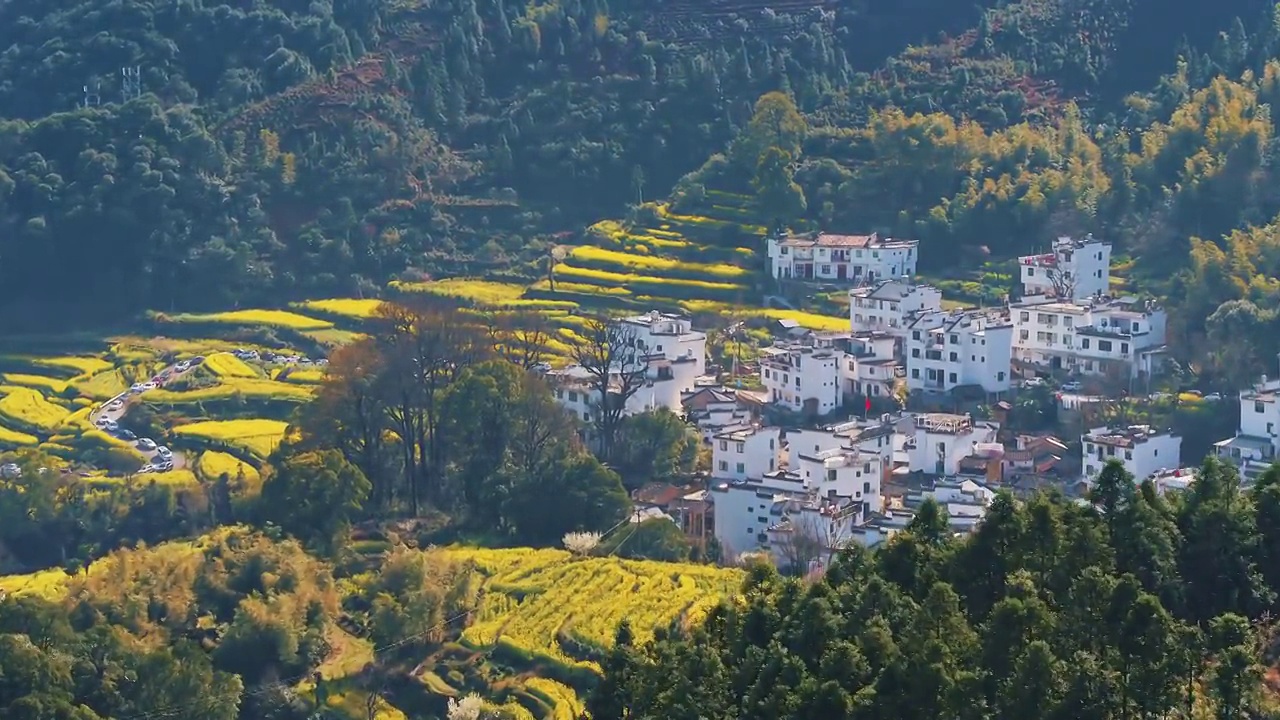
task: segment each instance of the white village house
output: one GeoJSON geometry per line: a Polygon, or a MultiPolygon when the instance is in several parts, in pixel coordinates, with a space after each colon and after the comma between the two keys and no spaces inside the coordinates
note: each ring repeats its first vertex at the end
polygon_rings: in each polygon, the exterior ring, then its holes
{"type": "Polygon", "coordinates": [[[875,285],[855,288],[849,291],[850,320],[852,332],[884,332],[899,338],[905,337],[907,324],[918,314],[942,311],[942,293],[931,285],[919,285],[899,279],[882,280],[875,285]]]}
{"type": "Polygon", "coordinates": [[[1239,467],[1243,481],[1250,484],[1280,456],[1280,379],[1269,379],[1265,376],[1252,387],[1240,392],[1239,424],[1235,437],[1214,444],[1217,456],[1239,467]]]}
{"type": "Polygon", "coordinates": [[[1009,391],[1011,383],[1011,346],[1014,326],[1005,312],[997,310],[957,310],[920,314],[909,323],[905,343],[906,380],[908,389],[937,392],[949,392],[960,386],[976,386],[991,394],[1009,391]]]}
{"type": "MultiPolygon", "coordinates": [[[[693,329],[691,320],[681,316],[652,311],[646,314],[625,318],[620,321],[635,335],[637,348],[648,354],[659,354],[673,361],[692,358],[695,364],[693,377],[700,377],[705,373],[707,350],[707,337],[705,333],[693,329]]],[[[681,387],[682,393],[694,389],[691,382],[687,387],[681,387]]]]}
{"type": "Polygon", "coordinates": [[[825,415],[839,408],[843,402],[840,380],[841,366],[846,354],[836,347],[835,337],[812,334],[802,341],[779,343],[762,351],[760,363],[761,380],[771,402],[794,411],[825,415]]]}
{"type": "Polygon", "coordinates": [[[1108,461],[1119,460],[1138,483],[1163,471],[1180,468],[1182,438],[1172,432],[1155,430],[1146,424],[1115,428],[1101,427],[1092,429],[1081,437],[1084,474],[1086,482],[1094,482],[1108,461]]]}
{"type": "Polygon", "coordinates": [[[977,446],[995,444],[999,425],[993,422],[974,421],[970,415],[960,415],[945,413],[921,413],[913,417],[912,435],[906,446],[911,470],[939,476],[954,476],[960,472],[962,459],[975,454],[977,446]]]}
{"type": "Polygon", "coordinates": [[[1023,297],[1042,296],[1080,302],[1092,297],[1109,294],[1111,243],[1095,240],[1091,234],[1082,239],[1060,237],[1054,242],[1050,252],[1038,255],[1022,256],[1019,261],[1023,297]]]}
{"type": "Polygon", "coordinates": [[[822,280],[860,284],[871,283],[881,279],[898,278],[915,275],[918,258],[918,241],[881,238],[876,232],[869,235],[841,235],[825,233],[813,233],[805,235],[780,236],[774,234],[767,239],[767,248],[770,271],[775,279],[822,280]]]}
{"type": "Polygon", "coordinates": [[[1086,375],[1101,375],[1125,379],[1148,378],[1159,369],[1166,347],[1167,313],[1151,301],[1130,297],[1114,299],[1103,296],[1080,302],[1050,301],[1040,300],[1015,304],[1012,308],[1014,360],[1044,370],[1065,370],[1086,375]]]}

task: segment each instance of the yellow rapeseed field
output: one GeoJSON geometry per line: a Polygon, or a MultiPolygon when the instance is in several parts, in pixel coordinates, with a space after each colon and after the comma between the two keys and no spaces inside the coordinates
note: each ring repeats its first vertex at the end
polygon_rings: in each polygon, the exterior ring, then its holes
{"type": "Polygon", "coordinates": [[[552,709],[552,716],[545,720],[577,720],[582,717],[585,711],[585,707],[573,688],[555,680],[538,677],[531,677],[525,683],[525,688],[548,704],[552,709]]]}
{"type": "Polygon", "coordinates": [[[383,304],[383,300],[373,299],[326,299],[322,300],[313,300],[295,304],[299,309],[308,310],[355,319],[366,319],[374,316],[378,307],[383,304]]]}
{"type": "Polygon", "coordinates": [[[75,377],[88,376],[113,367],[112,363],[101,358],[80,356],[69,356],[65,357],[35,357],[27,359],[31,365],[45,369],[61,371],[65,374],[69,373],[75,377]]]}
{"type": "Polygon", "coordinates": [[[572,309],[578,306],[575,302],[524,298],[525,287],[521,285],[483,280],[463,278],[454,278],[436,281],[412,283],[406,282],[394,282],[390,285],[398,291],[412,293],[416,292],[461,299],[483,306],[493,308],[564,310],[572,309]]]}
{"type": "Polygon", "coordinates": [[[215,480],[225,474],[233,481],[243,472],[245,480],[255,484],[260,477],[257,469],[230,454],[216,451],[206,451],[200,455],[196,468],[200,476],[209,481],[215,480]]]}
{"type": "Polygon", "coordinates": [[[164,316],[165,321],[177,323],[213,323],[237,325],[256,325],[297,330],[315,330],[333,327],[333,323],[282,310],[253,309],[205,314],[184,314],[164,316]]]}
{"type": "Polygon", "coordinates": [[[717,264],[685,262],[674,259],[622,252],[587,246],[573,248],[569,257],[582,262],[620,268],[627,272],[643,272],[660,275],[676,272],[701,275],[718,280],[738,280],[748,277],[751,273],[745,268],[721,263],[717,264]]]}
{"type": "Polygon", "coordinates": [[[264,458],[270,454],[285,434],[288,424],[282,421],[263,419],[239,419],[219,421],[203,421],[175,427],[173,433],[182,438],[220,442],[245,449],[257,456],[264,458]]]}
{"type": "Polygon", "coordinates": [[[444,551],[454,559],[473,562],[484,577],[484,591],[476,622],[463,633],[462,642],[475,648],[498,645],[531,658],[599,671],[595,663],[580,660],[560,642],[561,633],[574,642],[601,650],[609,648],[621,619],[630,618],[639,644],[650,640],[653,630],[681,617],[700,617],[719,600],[736,593],[743,578],[741,571],[701,565],[598,558],[574,559],[568,552],[552,549],[483,549],[454,547],[444,551]]]}
{"type": "Polygon", "coordinates": [[[595,281],[600,284],[625,285],[629,283],[637,283],[733,292],[746,289],[742,284],[670,278],[613,272],[576,267],[562,263],[556,267],[555,273],[557,278],[563,277],[579,281],[595,281]]]}
{"type": "Polygon", "coordinates": [[[204,402],[219,400],[228,400],[238,397],[248,400],[268,400],[298,402],[304,402],[312,398],[312,389],[308,386],[274,381],[263,378],[243,378],[233,377],[224,379],[221,384],[192,390],[178,391],[160,389],[149,392],[145,397],[147,402],[169,405],[204,402]]]}
{"type": "Polygon", "coordinates": [[[207,357],[204,363],[204,367],[211,372],[221,377],[228,378],[257,378],[261,375],[253,368],[231,353],[222,352],[213,354],[207,357]]]}
{"type": "Polygon", "coordinates": [[[154,473],[138,474],[129,479],[117,477],[96,477],[85,480],[92,487],[99,489],[106,489],[124,484],[130,481],[136,485],[142,485],[153,484],[180,487],[194,486],[200,484],[193,471],[186,469],[178,469],[170,471],[154,473]]]}
{"type": "Polygon", "coordinates": [[[0,376],[0,380],[7,384],[28,387],[56,394],[60,394],[68,389],[68,383],[62,380],[41,375],[18,373],[7,373],[0,376]]]}
{"type": "Polygon", "coordinates": [[[0,427],[0,448],[7,448],[33,446],[39,442],[37,437],[1,426],[0,427]]]}
{"type": "Polygon", "coordinates": [[[33,429],[39,432],[52,433],[70,413],[67,409],[46,400],[42,394],[30,388],[16,387],[0,398],[0,417],[8,420],[15,427],[21,429],[33,429]]]}
{"type": "Polygon", "coordinates": [[[31,596],[49,600],[58,600],[63,596],[68,582],[71,578],[64,570],[58,568],[22,575],[0,576],[0,594],[19,596],[31,596]]]}

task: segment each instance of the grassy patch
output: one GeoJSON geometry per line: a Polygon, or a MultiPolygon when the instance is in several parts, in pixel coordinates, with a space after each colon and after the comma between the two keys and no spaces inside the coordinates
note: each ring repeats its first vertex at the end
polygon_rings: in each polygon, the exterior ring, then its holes
{"type": "Polygon", "coordinates": [[[239,419],[241,420],[207,421],[193,423],[176,427],[173,432],[181,438],[215,443],[243,449],[260,458],[268,456],[283,437],[288,423],[266,419],[239,419]]]}
{"type": "Polygon", "coordinates": [[[185,324],[219,324],[275,327],[296,330],[315,330],[333,327],[331,322],[308,317],[300,314],[282,310],[271,310],[255,309],[203,314],[158,315],[157,319],[165,322],[185,324]]]}
{"type": "Polygon", "coordinates": [[[0,399],[0,417],[8,420],[12,426],[18,429],[47,433],[53,433],[70,413],[66,408],[47,401],[42,394],[29,388],[14,388],[0,399]]]}
{"type": "Polygon", "coordinates": [[[203,365],[206,370],[220,377],[227,378],[257,378],[261,375],[253,368],[231,353],[214,353],[207,357],[203,365]]]}

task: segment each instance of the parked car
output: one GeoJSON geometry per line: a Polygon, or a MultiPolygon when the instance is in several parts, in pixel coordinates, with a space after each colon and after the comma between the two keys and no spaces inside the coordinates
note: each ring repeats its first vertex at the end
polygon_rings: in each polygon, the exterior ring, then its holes
{"type": "Polygon", "coordinates": [[[115,399],[106,405],[106,409],[111,410],[118,410],[123,408],[124,404],[123,400],[119,399],[115,399]]]}
{"type": "Polygon", "coordinates": [[[1203,396],[1203,400],[1212,402],[1221,401],[1222,399],[1221,394],[1215,392],[1203,396]]]}
{"type": "Polygon", "coordinates": [[[131,431],[124,429],[118,431],[117,435],[120,439],[131,442],[135,441],[137,438],[136,434],[131,431]]]}
{"type": "Polygon", "coordinates": [[[1081,383],[1077,381],[1071,381],[1062,384],[1060,388],[1063,392],[1067,392],[1072,393],[1081,391],[1081,383]]]}
{"type": "Polygon", "coordinates": [[[178,372],[184,372],[188,370],[191,366],[188,361],[183,361],[178,363],[174,366],[178,372]]]}
{"type": "Polygon", "coordinates": [[[142,384],[143,391],[148,391],[157,389],[159,386],[159,384],[155,382],[148,382],[142,384]]]}
{"type": "Polygon", "coordinates": [[[134,383],[130,389],[130,393],[134,394],[138,394],[144,392],[146,388],[144,384],[140,383],[134,383]]]}
{"type": "Polygon", "coordinates": [[[164,446],[159,446],[155,449],[158,455],[163,458],[168,458],[172,456],[172,451],[168,447],[164,446]]]}
{"type": "Polygon", "coordinates": [[[157,445],[151,438],[143,438],[137,441],[136,447],[140,450],[147,451],[156,451],[157,445]]]}
{"type": "Polygon", "coordinates": [[[202,364],[205,360],[205,356],[197,356],[189,360],[190,366],[196,366],[202,364]]]}
{"type": "Polygon", "coordinates": [[[166,472],[170,471],[174,469],[174,465],[172,461],[166,461],[159,462],[156,466],[157,470],[162,472],[166,472]]]}

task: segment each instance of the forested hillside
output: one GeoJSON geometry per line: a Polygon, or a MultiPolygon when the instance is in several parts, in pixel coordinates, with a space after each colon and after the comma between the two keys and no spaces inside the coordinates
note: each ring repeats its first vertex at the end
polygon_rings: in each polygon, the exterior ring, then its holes
{"type": "MultiPolygon", "coordinates": [[[[389,2],[101,3],[6,3],[0,13],[0,269],[6,320],[80,322],[147,309],[194,309],[277,303],[302,296],[368,294],[407,269],[428,273],[529,272],[558,233],[579,233],[587,221],[620,214],[628,203],[666,195],[679,178],[728,144],[746,124],[756,98],[773,89],[788,91],[814,127],[799,173],[811,221],[930,233],[1003,252],[1034,245],[1064,203],[1119,241],[1145,250],[1137,220],[1215,174],[1229,157],[1234,179],[1267,171],[1266,135],[1245,134],[1215,136],[1204,160],[1185,166],[1202,149],[1185,144],[1138,168],[1127,157],[1157,150],[1177,109],[1200,130],[1213,118],[1250,112],[1276,45],[1268,3],[1252,0],[1170,6],[1149,0],[1026,0],[1017,3],[721,2],[606,3],[602,0],[531,4],[476,0],[413,3],[389,2]],[[891,159],[908,183],[884,177],[873,160],[895,150],[893,141],[863,142],[895,132],[940,138],[944,146],[891,159]],[[1194,99],[1219,74],[1243,87],[1234,104],[1194,99]],[[955,121],[968,134],[1015,133],[957,146],[944,126],[955,121]],[[121,68],[138,68],[137,92],[128,93],[121,68]],[[1031,190],[1048,171],[1062,178],[1031,190]]],[[[1237,194],[1225,180],[1162,240],[1186,245],[1189,233],[1213,240],[1249,221],[1266,222],[1276,210],[1271,198],[1237,194]]]]}

